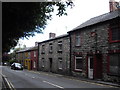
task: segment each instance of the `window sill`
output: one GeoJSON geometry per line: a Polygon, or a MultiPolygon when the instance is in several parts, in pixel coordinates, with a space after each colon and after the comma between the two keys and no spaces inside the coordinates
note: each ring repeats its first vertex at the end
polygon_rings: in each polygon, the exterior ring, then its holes
{"type": "Polygon", "coordinates": [[[44,68],[44,66],[41,67],[44,68]]]}
{"type": "Polygon", "coordinates": [[[107,75],[112,76],[120,77],[119,73],[118,75],[116,74],[114,74],[108,73],[107,75]]]}
{"type": "Polygon", "coordinates": [[[112,43],[116,43],[120,42],[120,40],[111,41],[113,40],[111,40],[108,42],[112,43]]]}
{"type": "Polygon", "coordinates": [[[54,53],[51,51],[49,51],[49,53],[54,53]]]}
{"type": "Polygon", "coordinates": [[[58,50],[58,53],[62,53],[62,50],[58,50]]]}
{"type": "Polygon", "coordinates": [[[74,71],[78,72],[82,72],[82,69],[74,69],[74,71]]]}
{"type": "Polygon", "coordinates": [[[62,70],[62,68],[59,68],[59,70],[62,70]]]}
{"type": "Polygon", "coordinates": [[[75,45],[75,47],[81,47],[81,45],[75,45]]]}
{"type": "Polygon", "coordinates": [[[43,54],[45,54],[45,52],[40,53],[43,54]]]}

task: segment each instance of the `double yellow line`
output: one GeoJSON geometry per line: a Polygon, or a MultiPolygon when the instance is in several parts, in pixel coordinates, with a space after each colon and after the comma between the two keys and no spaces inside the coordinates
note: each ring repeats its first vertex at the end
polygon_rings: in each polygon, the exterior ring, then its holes
{"type": "Polygon", "coordinates": [[[9,88],[11,90],[16,90],[11,82],[9,81],[8,80],[5,75],[2,74],[3,80],[4,78],[4,83],[7,84],[8,87],[5,88],[9,88]]]}

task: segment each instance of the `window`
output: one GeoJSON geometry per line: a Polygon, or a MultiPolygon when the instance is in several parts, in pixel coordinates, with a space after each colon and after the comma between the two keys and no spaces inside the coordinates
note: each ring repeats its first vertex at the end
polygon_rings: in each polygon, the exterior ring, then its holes
{"type": "Polygon", "coordinates": [[[28,58],[30,58],[30,52],[28,52],[28,58]]]}
{"type": "Polygon", "coordinates": [[[46,53],[45,52],[45,45],[42,45],[42,54],[46,53]]]}
{"type": "Polygon", "coordinates": [[[20,54],[18,52],[17,57],[18,59],[20,55],[20,54]]]}
{"type": "Polygon", "coordinates": [[[25,53],[25,58],[27,58],[28,57],[28,53],[26,51],[25,53]]]}
{"type": "Polygon", "coordinates": [[[61,69],[62,69],[62,58],[58,58],[58,68],[61,69]]]}
{"type": "Polygon", "coordinates": [[[110,42],[116,42],[120,41],[120,28],[117,24],[112,26],[111,25],[110,32],[110,42]]]}
{"type": "Polygon", "coordinates": [[[110,63],[109,70],[110,74],[115,75],[120,75],[120,54],[111,54],[110,57],[110,63]]]}
{"type": "Polygon", "coordinates": [[[90,57],[90,69],[93,69],[93,57],[90,57]]]}
{"type": "Polygon", "coordinates": [[[120,40],[120,29],[116,28],[112,28],[111,30],[112,36],[112,41],[116,41],[120,40]]]}
{"type": "Polygon", "coordinates": [[[58,52],[61,52],[62,50],[62,41],[59,41],[58,44],[58,52]]]}
{"type": "Polygon", "coordinates": [[[81,43],[80,36],[81,35],[77,34],[75,40],[76,38],[76,43],[75,44],[76,46],[80,46],[80,41],[81,43]]]}
{"type": "Polygon", "coordinates": [[[42,67],[44,67],[45,63],[44,58],[42,58],[42,67]]]}
{"type": "Polygon", "coordinates": [[[49,52],[52,53],[53,47],[52,43],[50,43],[49,46],[49,52]]]}
{"type": "Polygon", "coordinates": [[[82,71],[82,65],[83,67],[82,63],[83,65],[82,61],[82,57],[80,56],[75,56],[75,70],[80,71],[82,71]]]}
{"type": "Polygon", "coordinates": [[[34,60],[33,67],[36,68],[36,62],[34,60]]]}
{"type": "Polygon", "coordinates": [[[36,51],[34,51],[34,57],[36,57],[36,51]]]}

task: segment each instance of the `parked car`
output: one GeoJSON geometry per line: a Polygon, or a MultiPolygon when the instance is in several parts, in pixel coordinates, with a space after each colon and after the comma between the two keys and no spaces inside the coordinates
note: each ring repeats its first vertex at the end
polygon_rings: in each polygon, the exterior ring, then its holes
{"type": "Polygon", "coordinates": [[[19,63],[14,63],[11,65],[11,69],[18,70],[23,70],[23,66],[19,63]]]}
{"type": "Polygon", "coordinates": [[[7,62],[6,63],[5,61],[4,66],[7,66],[7,62]]]}

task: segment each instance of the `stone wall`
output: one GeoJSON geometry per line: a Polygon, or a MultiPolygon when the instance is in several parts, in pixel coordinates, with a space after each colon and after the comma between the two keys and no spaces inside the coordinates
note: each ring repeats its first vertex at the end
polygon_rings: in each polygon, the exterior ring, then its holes
{"type": "Polygon", "coordinates": [[[63,74],[69,74],[69,70],[70,56],[70,41],[69,36],[65,36],[65,37],[58,38],[49,40],[48,41],[39,43],[39,70],[50,72],[51,72],[63,74]],[[59,52],[58,49],[58,44],[61,40],[62,42],[62,51],[59,52]],[[58,66],[59,62],[59,58],[62,58],[62,69],[59,69],[59,64],[58,66]],[[41,53],[42,51],[42,45],[46,46],[45,47],[45,53],[41,53]],[[52,59],[52,68],[51,68],[52,70],[50,71],[50,59],[52,59]],[[52,44],[52,50],[50,53],[49,50],[50,48],[49,47],[50,44],[52,44]],[[42,64],[43,63],[42,61],[43,57],[44,59],[44,64],[45,64],[43,68],[42,64]]]}
{"type": "Polygon", "coordinates": [[[101,23],[88,27],[78,30],[75,31],[70,33],[71,43],[71,60],[72,74],[75,76],[84,77],[88,77],[87,72],[88,72],[87,69],[87,59],[86,61],[88,54],[89,56],[89,53],[93,54],[93,55],[97,53],[97,51],[99,51],[98,53],[102,54],[102,78],[100,78],[106,81],[108,80],[109,81],[120,81],[120,77],[116,76],[110,76],[107,71],[108,66],[107,57],[109,54],[108,50],[120,50],[120,42],[116,43],[110,43],[109,40],[109,32],[110,22],[103,22],[105,23],[101,23]],[[83,60],[83,70],[81,71],[75,71],[75,56],[76,54],[74,53],[81,53],[83,60]],[[78,46],[75,46],[75,38],[76,34],[78,34],[79,32],[81,39],[81,44],[78,48],[78,46]],[[96,34],[94,35],[92,37],[92,34],[96,34]]]}

